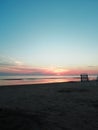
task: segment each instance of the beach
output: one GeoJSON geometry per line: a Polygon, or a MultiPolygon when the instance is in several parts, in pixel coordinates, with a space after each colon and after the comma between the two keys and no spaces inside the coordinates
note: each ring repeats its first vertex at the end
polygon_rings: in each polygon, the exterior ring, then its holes
{"type": "Polygon", "coordinates": [[[74,82],[54,83],[41,84],[25,85],[18,85],[0,86],[0,130],[8,129],[29,130],[33,129],[34,130],[97,130],[98,128],[98,81],[89,81],[87,82],[74,82]]]}

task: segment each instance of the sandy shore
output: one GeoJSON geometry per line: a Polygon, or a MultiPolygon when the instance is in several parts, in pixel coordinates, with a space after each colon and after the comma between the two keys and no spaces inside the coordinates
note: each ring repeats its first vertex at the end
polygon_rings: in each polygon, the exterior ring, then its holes
{"type": "Polygon", "coordinates": [[[48,84],[30,85],[5,86],[0,86],[0,130],[8,129],[27,130],[32,130],[30,129],[37,130],[98,130],[98,82],[94,81],[89,81],[91,82],[83,82],[85,83],[77,82],[57,83],[48,84]]]}

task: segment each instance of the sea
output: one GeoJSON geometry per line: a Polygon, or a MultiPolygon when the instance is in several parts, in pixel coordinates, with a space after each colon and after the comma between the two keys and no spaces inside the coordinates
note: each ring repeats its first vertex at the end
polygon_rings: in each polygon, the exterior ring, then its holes
{"type": "MultiPolygon", "coordinates": [[[[37,75],[39,76],[25,75],[21,75],[23,76],[17,75],[13,75],[15,76],[0,76],[0,86],[11,85],[15,85],[30,84],[36,84],[51,83],[65,82],[76,81],[80,81],[80,75],[76,75],[64,76],[41,76],[37,75]]],[[[90,75],[89,78],[91,80],[96,79],[96,75],[90,75]]]]}

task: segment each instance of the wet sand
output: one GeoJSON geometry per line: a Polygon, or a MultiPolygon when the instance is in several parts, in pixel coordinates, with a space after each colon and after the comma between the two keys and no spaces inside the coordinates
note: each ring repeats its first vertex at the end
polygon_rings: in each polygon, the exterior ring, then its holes
{"type": "Polygon", "coordinates": [[[33,85],[28,85],[0,86],[0,130],[8,129],[13,130],[11,129],[18,130],[48,130],[98,130],[98,82],[96,81],[92,81],[88,82],[77,82],[57,83],[33,85]]]}

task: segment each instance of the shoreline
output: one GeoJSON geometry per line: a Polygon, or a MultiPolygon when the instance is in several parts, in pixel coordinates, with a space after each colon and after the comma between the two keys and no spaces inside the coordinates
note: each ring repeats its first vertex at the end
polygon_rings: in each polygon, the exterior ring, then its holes
{"type": "Polygon", "coordinates": [[[44,83],[38,83],[26,84],[13,84],[9,85],[11,84],[5,85],[1,85],[0,87],[5,87],[10,86],[8,87],[13,86],[17,87],[20,86],[33,86],[37,85],[35,86],[46,85],[50,85],[55,84],[53,85],[57,84],[61,84],[72,83],[77,83],[78,82],[79,83],[81,81],[69,81],[67,82],[56,82],[44,83]]]}
{"type": "Polygon", "coordinates": [[[3,85],[0,85],[0,87],[13,87],[11,86],[16,87],[23,87],[30,86],[28,87],[33,86],[40,86],[45,85],[43,86],[47,85],[45,86],[51,85],[49,86],[56,85],[62,84],[60,85],[69,84],[76,84],[74,83],[78,84],[77,83],[81,85],[82,84],[90,84],[94,83],[97,84],[98,82],[97,80],[91,80],[87,81],[82,81],[84,82],[78,81],[72,81],[60,82],[56,82],[42,83],[32,83],[28,84],[30,83],[26,84],[9,84],[5,85],[7,84],[3,85]]]}
{"type": "MultiPolygon", "coordinates": [[[[79,75],[78,77],[76,76],[68,76],[70,77],[66,76],[68,77],[62,76],[57,77],[59,76],[52,77],[54,76],[50,77],[49,76],[47,77],[31,77],[33,78],[29,77],[11,77],[1,78],[0,81],[0,86],[15,85],[20,85],[27,84],[25,85],[32,84],[42,84],[51,83],[55,83],[70,82],[79,82],[81,80],[79,75]]],[[[90,80],[95,80],[95,77],[90,77],[89,80],[92,81],[90,80]]]]}

